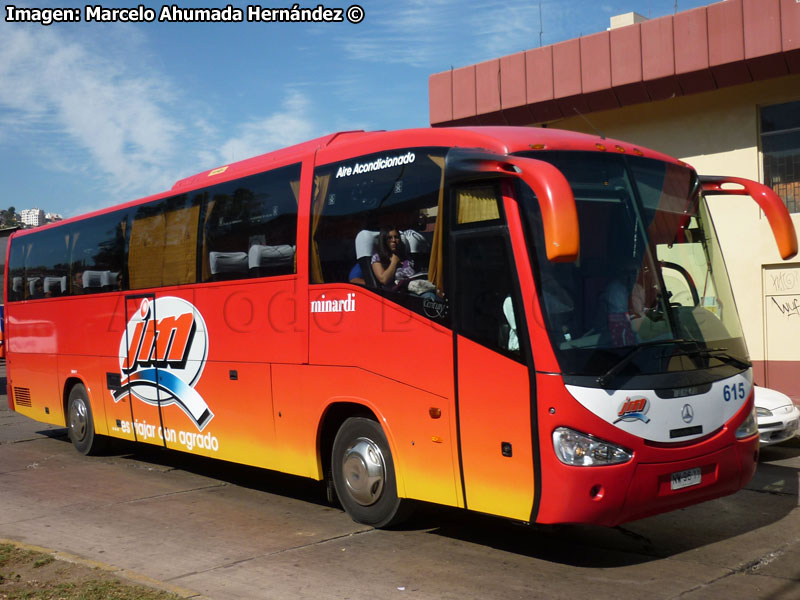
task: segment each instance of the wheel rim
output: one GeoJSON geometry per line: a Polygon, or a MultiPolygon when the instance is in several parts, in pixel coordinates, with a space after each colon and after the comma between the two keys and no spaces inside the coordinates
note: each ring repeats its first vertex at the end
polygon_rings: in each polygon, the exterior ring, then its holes
{"type": "Polygon", "coordinates": [[[70,430],[74,439],[80,441],[84,439],[86,434],[88,422],[87,409],[85,402],[82,398],[75,398],[70,405],[70,430]]]}
{"type": "Polygon", "coordinates": [[[385,483],[385,465],[383,456],[377,444],[366,438],[358,438],[347,450],[344,454],[342,464],[344,479],[349,494],[359,505],[366,506],[374,504],[380,497],[385,483]]]}

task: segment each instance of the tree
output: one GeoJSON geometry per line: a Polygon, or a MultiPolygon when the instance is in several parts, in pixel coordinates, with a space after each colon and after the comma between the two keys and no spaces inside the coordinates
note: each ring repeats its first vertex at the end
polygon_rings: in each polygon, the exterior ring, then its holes
{"type": "Polygon", "coordinates": [[[16,212],[15,207],[11,206],[9,208],[4,210],[0,210],[0,226],[11,227],[19,224],[19,217],[16,212]]]}

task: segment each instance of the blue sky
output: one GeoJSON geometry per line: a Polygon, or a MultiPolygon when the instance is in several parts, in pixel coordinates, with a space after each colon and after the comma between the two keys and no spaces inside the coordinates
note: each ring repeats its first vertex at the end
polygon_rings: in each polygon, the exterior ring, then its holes
{"type": "MultiPolygon", "coordinates": [[[[70,216],[162,191],[185,176],[338,130],[395,129],[428,125],[428,75],[539,46],[539,1],[410,0],[397,2],[360,0],[366,16],[361,23],[59,23],[46,26],[0,21],[0,207],[37,208],[70,216]]],[[[654,18],[674,12],[675,0],[542,0],[543,45],[604,30],[611,16],[632,11],[654,18]]],[[[12,2],[17,8],[84,7],[84,3],[37,1],[12,2]]],[[[106,0],[104,7],[136,7],[140,2],[159,11],[164,3],[136,0],[118,2],[106,0]]],[[[225,7],[227,1],[179,2],[179,7],[225,7]]],[[[711,3],[707,0],[678,0],[679,11],[711,3]]],[[[324,6],[346,8],[352,4],[329,0],[324,6]]],[[[292,3],[265,3],[261,6],[290,7],[292,3]]],[[[318,2],[300,3],[300,7],[317,7],[318,2]]]]}

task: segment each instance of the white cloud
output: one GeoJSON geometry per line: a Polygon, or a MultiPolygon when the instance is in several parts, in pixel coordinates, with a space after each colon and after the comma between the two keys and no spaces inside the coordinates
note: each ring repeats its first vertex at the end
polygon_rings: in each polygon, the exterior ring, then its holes
{"type": "MultiPolygon", "coordinates": [[[[393,4],[389,7],[374,8],[366,7],[367,27],[350,35],[342,44],[353,59],[375,62],[400,63],[413,67],[440,68],[444,62],[453,63],[453,57],[458,57],[457,67],[517,51],[538,46],[539,19],[537,2],[511,2],[495,0],[467,5],[462,0],[412,0],[401,5],[393,4]]],[[[545,11],[560,10],[553,0],[545,0],[545,11]]]]}
{"type": "Polygon", "coordinates": [[[169,189],[176,180],[214,166],[246,158],[316,136],[309,97],[297,91],[288,91],[282,104],[264,115],[254,115],[245,122],[232,124],[211,118],[216,112],[215,108],[181,93],[169,77],[147,61],[147,39],[120,42],[121,31],[104,32],[102,53],[91,39],[70,38],[52,29],[0,26],[0,142],[6,149],[13,147],[36,163],[40,172],[80,177],[88,191],[105,200],[85,202],[83,198],[72,198],[69,209],[62,209],[68,216],[169,189]]]}
{"type": "MultiPolygon", "coordinates": [[[[460,67],[505,55],[538,47],[540,26],[539,2],[535,0],[487,0],[480,2],[465,2],[461,0],[413,0],[397,5],[365,6],[366,16],[362,29],[348,31],[348,38],[341,41],[343,46],[352,59],[377,63],[402,64],[413,67],[441,70],[449,66],[460,67]]],[[[602,29],[592,30],[587,20],[597,15],[574,3],[557,0],[542,0],[543,41],[545,45],[573,37],[577,23],[586,23],[588,33],[602,29]]]]}
{"type": "MultiPolygon", "coordinates": [[[[86,154],[85,161],[94,165],[92,171],[113,179],[120,190],[131,191],[166,183],[163,162],[174,150],[175,140],[182,127],[169,117],[168,106],[172,99],[169,89],[156,78],[140,76],[95,53],[85,44],[62,37],[53,30],[44,32],[26,28],[5,27],[0,40],[0,104],[10,111],[5,120],[7,124],[13,123],[13,132],[6,131],[6,137],[14,135],[26,142],[33,141],[62,144],[65,138],[86,154]]],[[[60,153],[58,148],[47,148],[41,154],[60,153]]]]}
{"type": "MultiPolygon", "coordinates": [[[[486,9],[471,15],[469,22],[468,29],[472,32],[477,45],[483,54],[480,60],[485,60],[516,52],[538,47],[539,33],[539,8],[537,2],[526,2],[522,4],[513,4],[509,3],[501,7],[495,4],[487,6],[486,9]]],[[[543,6],[543,13],[546,14],[547,9],[543,6]]]]}
{"type": "Polygon", "coordinates": [[[298,143],[316,136],[316,129],[310,116],[311,104],[306,96],[295,90],[290,92],[280,109],[265,117],[252,119],[239,126],[237,135],[223,143],[220,150],[221,162],[232,162],[298,143]]]}
{"type": "Polygon", "coordinates": [[[402,3],[392,3],[381,7],[365,6],[366,19],[358,27],[348,30],[348,37],[341,42],[347,53],[355,60],[383,63],[400,63],[415,67],[424,67],[441,59],[442,53],[459,30],[465,35],[470,35],[460,28],[460,16],[463,12],[463,4],[457,0],[410,0],[402,3]]]}

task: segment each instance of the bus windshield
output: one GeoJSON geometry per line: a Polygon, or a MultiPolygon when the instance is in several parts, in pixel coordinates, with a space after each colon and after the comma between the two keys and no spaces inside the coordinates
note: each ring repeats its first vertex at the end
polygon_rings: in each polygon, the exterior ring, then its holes
{"type": "Polygon", "coordinates": [[[523,189],[522,202],[533,241],[534,263],[538,268],[538,288],[546,327],[563,374],[577,378],[576,383],[605,387],[613,380],[615,388],[676,387],[705,383],[748,369],[747,353],[726,269],[707,206],[693,169],[676,164],[627,155],[564,151],[523,153],[527,157],[549,162],[561,170],[573,189],[579,217],[581,254],[575,263],[555,263],[547,260],[543,245],[541,214],[531,191],[523,189]]]}

